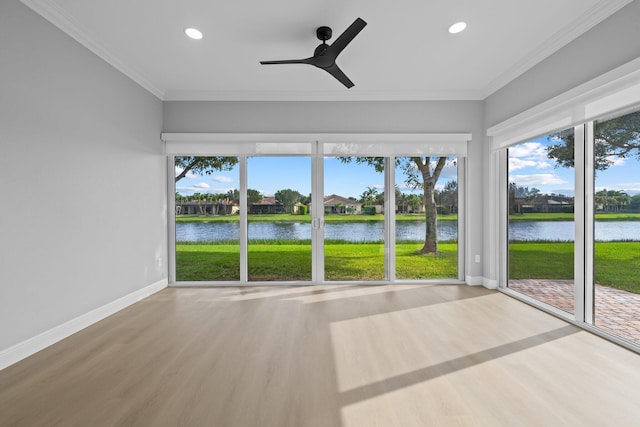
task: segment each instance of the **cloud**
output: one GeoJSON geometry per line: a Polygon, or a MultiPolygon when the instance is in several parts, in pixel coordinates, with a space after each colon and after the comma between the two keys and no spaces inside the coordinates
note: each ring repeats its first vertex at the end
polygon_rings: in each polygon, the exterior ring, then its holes
{"type": "MultiPolygon", "coordinates": [[[[196,179],[199,177],[190,171],[186,174],[185,178],[192,179],[196,179]]],[[[176,166],[174,167],[175,171],[175,176],[177,176],[181,174],[184,170],[184,168],[180,168],[176,166]]]]}
{"type": "Polygon", "coordinates": [[[210,192],[211,191],[206,191],[210,188],[209,184],[203,182],[198,184],[183,186],[176,185],[176,191],[181,194],[190,194],[197,193],[210,192]]]}
{"type": "Polygon", "coordinates": [[[510,147],[509,150],[509,157],[525,158],[529,158],[533,157],[538,158],[546,158],[546,146],[538,142],[526,142],[510,147]]]}
{"type": "Polygon", "coordinates": [[[630,183],[620,183],[619,186],[625,190],[630,193],[632,192],[636,193],[640,193],[640,182],[632,182],[630,183]]]}
{"type": "Polygon", "coordinates": [[[197,192],[200,193],[201,189],[191,186],[177,186],[176,188],[176,192],[181,193],[179,194],[189,195],[197,192]]]}
{"type": "Polygon", "coordinates": [[[457,180],[458,172],[457,166],[449,164],[447,164],[442,170],[440,175],[439,178],[439,182],[446,183],[445,181],[457,180]]]}
{"type": "Polygon", "coordinates": [[[568,182],[553,174],[531,174],[527,175],[509,175],[509,182],[513,182],[520,186],[537,186],[550,185],[567,184],[568,182]]]}
{"type": "Polygon", "coordinates": [[[626,159],[622,157],[616,156],[608,156],[607,159],[608,161],[612,162],[611,166],[609,167],[623,166],[625,165],[626,159]]]}
{"type": "Polygon", "coordinates": [[[212,180],[217,182],[224,183],[229,183],[233,182],[233,179],[229,177],[220,175],[216,175],[216,176],[211,177],[212,180]]]}
{"type": "Polygon", "coordinates": [[[538,142],[527,142],[509,148],[509,170],[512,171],[528,168],[543,169],[548,169],[553,167],[553,163],[548,159],[547,155],[546,146],[538,142]]]}
{"type": "Polygon", "coordinates": [[[575,195],[575,189],[570,188],[567,188],[563,189],[555,189],[548,192],[550,194],[552,193],[558,195],[563,195],[569,197],[574,197],[575,195]]]}
{"type": "Polygon", "coordinates": [[[640,182],[629,182],[625,183],[615,183],[610,185],[600,186],[595,187],[595,191],[608,190],[623,191],[632,196],[640,194],[640,182]]]}
{"type": "MultiPolygon", "coordinates": [[[[422,194],[423,192],[422,188],[417,188],[406,185],[399,185],[397,186],[400,191],[404,193],[406,192],[414,194],[422,194]]],[[[441,184],[442,186],[445,184],[441,184]]]]}
{"type": "Polygon", "coordinates": [[[209,185],[205,183],[204,183],[193,185],[176,186],[176,191],[179,193],[187,195],[187,194],[200,193],[221,194],[225,194],[230,191],[235,190],[235,188],[221,187],[206,187],[209,185]],[[204,184],[205,186],[201,185],[204,184]]]}
{"type": "Polygon", "coordinates": [[[509,160],[509,170],[513,171],[526,168],[531,167],[538,169],[547,169],[552,168],[552,164],[549,161],[536,159],[525,159],[510,157],[509,160]]]}

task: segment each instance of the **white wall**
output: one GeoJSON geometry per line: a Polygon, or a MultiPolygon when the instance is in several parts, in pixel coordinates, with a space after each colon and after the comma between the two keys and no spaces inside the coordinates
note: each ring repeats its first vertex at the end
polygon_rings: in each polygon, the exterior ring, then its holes
{"type": "Polygon", "coordinates": [[[276,133],[421,133],[472,133],[473,139],[469,146],[468,169],[468,191],[470,200],[468,230],[468,253],[466,277],[482,278],[481,264],[473,262],[473,255],[482,253],[482,174],[483,166],[480,162],[482,157],[484,128],[483,123],[483,103],[479,101],[440,101],[428,102],[406,101],[370,102],[331,102],[327,101],[313,102],[298,101],[276,102],[269,101],[249,102],[195,102],[172,101],[164,103],[164,132],[276,133]]]}
{"type": "Polygon", "coordinates": [[[162,124],[162,102],[144,90],[16,0],[3,0],[0,4],[0,221],[0,352],[133,292],[166,279],[166,165],[159,136],[162,124]]]}

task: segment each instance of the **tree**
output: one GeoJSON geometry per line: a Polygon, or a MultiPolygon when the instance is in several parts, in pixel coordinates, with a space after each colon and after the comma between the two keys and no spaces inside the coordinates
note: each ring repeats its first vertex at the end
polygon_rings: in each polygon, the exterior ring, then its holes
{"type": "MultiPolygon", "coordinates": [[[[640,110],[627,115],[604,121],[596,121],[595,126],[594,138],[595,142],[594,153],[595,157],[594,164],[595,169],[601,171],[605,170],[614,164],[614,158],[624,158],[635,157],[640,161],[640,110]]],[[[559,142],[547,147],[547,157],[556,161],[557,165],[564,167],[574,167],[574,135],[572,130],[559,132],[549,136],[549,140],[559,142]]]]}
{"type": "Polygon", "coordinates": [[[402,194],[396,195],[396,207],[398,213],[414,213],[419,210],[422,203],[422,197],[415,194],[400,193],[402,194]]]}
{"type": "Polygon", "coordinates": [[[240,201],[240,193],[238,189],[232,189],[234,190],[229,190],[227,193],[227,197],[231,202],[232,204],[239,205],[240,201]]]}
{"type": "Polygon", "coordinates": [[[420,157],[411,157],[400,166],[407,175],[407,184],[412,185],[416,188],[423,188],[423,199],[425,207],[426,226],[425,235],[425,241],[420,253],[436,253],[438,248],[437,243],[437,206],[435,200],[435,187],[442,171],[447,161],[447,157],[439,157],[432,163],[431,158],[427,156],[424,160],[420,157]]]}
{"type": "Polygon", "coordinates": [[[415,194],[409,194],[404,197],[406,205],[411,209],[412,214],[419,210],[421,205],[422,205],[422,198],[419,196],[415,194]]]}
{"type": "Polygon", "coordinates": [[[175,207],[176,215],[180,215],[182,211],[182,204],[187,202],[188,200],[189,199],[178,192],[176,192],[175,195],[175,202],[176,206],[175,207]]]}
{"type": "Polygon", "coordinates": [[[631,204],[632,198],[627,193],[615,190],[608,190],[604,189],[595,193],[595,202],[597,209],[606,212],[618,212],[624,209],[631,204]]]}
{"type": "Polygon", "coordinates": [[[293,213],[293,208],[300,199],[304,197],[303,195],[296,191],[291,189],[284,189],[282,190],[278,190],[275,194],[275,199],[284,206],[285,212],[293,213]]]}
{"type": "Polygon", "coordinates": [[[188,198],[178,192],[176,192],[175,195],[175,199],[176,203],[184,203],[188,201],[188,198]]]}
{"type": "Polygon", "coordinates": [[[376,201],[379,194],[378,190],[374,187],[367,187],[365,191],[362,193],[360,201],[365,204],[370,204],[376,201]]]}
{"type": "Polygon", "coordinates": [[[230,213],[230,208],[232,204],[232,199],[228,198],[228,193],[219,193],[215,194],[209,195],[208,201],[213,203],[212,206],[212,213],[215,215],[225,215],[230,213]]]}
{"type": "Polygon", "coordinates": [[[457,181],[450,181],[445,184],[444,188],[440,191],[436,191],[436,200],[439,206],[447,207],[446,208],[447,213],[457,213],[458,201],[458,186],[457,181]]]}
{"type": "Polygon", "coordinates": [[[247,202],[248,206],[261,203],[263,199],[263,197],[258,190],[251,189],[247,189],[247,202]]]}
{"type": "Polygon", "coordinates": [[[175,156],[175,166],[182,170],[175,178],[175,182],[177,182],[186,176],[190,172],[209,175],[217,171],[227,171],[232,170],[234,166],[238,163],[238,157],[211,157],[189,156],[175,156]]]}
{"type": "MultiPolygon", "coordinates": [[[[425,208],[426,223],[424,244],[419,253],[436,253],[438,248],[437,241],[437,206],[435,200],[435,187],[442,171],[447,163],[447,157],[436,157],[432,158],[427,156],[425,157],[400,157],[396,158],[396,166],[400,166],[407,176],[405,183],[414,188],[423,190],[423,200],[425,208]]],[[[350,163],[352,160],[359,164],[367,164],[374,167],[377,172],[384,172],[384,157],[340,157],[339,159],[344,163],[350,163]]]]}
{"type": "Polygon", "coordinates": [[[199,211],[200,216],[205,214],[204,209],[202,205],[202,204],[206,199],[206,195],[204,194],[199,193],[195,193],[191,196],[192,200],[196,201],[199,211]]]}

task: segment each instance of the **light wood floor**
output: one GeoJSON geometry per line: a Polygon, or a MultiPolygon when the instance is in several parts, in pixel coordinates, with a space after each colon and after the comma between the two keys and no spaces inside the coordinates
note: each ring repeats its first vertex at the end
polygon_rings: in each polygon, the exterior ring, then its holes
{"type": "Polygon", "coordinates": [[[0,426],[325,426],[640,426],[640,356],[497,292],[464,286],[444,285],[360,286],[212,288],[169,288],[134,305],[17,364],[0,372],[0,426]]]}

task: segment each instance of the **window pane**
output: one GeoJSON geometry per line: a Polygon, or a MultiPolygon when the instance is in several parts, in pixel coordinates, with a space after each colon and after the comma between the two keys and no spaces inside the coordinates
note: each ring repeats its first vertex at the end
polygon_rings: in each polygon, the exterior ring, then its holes
{"type": "Polygon", "coordinates": [[[184,157],[175,158],[176,193],[175,197],[176,247],[176,281],[236,281],[240,279],[239,214],[239,170],[237,157],[184,157]]]}
{"type": "Polygon", "coordinates": [[[595,180],[594,211],[595,215],[594,246],[594,324],[600,328],[634,342],[640,344],[640,150],[640,111],[626,115],[595,123],[595,180]]]}
{"type": "Polygon", "coordinates": [[[458,255],[457,234],[458,195],[457,176],[457,159],[453,157],[397,157],[395,178],[396,184],[395,198],[396,202],[396,279],[404,279],[457,278],[458,255]],[[422,171],[428,178],[424,179],[422,171]]]}
{"type": "Polygon", "coordinates": [[[249,157],[247,161],[248,183],[248,273],[250,281],[310,281],[312,277],[311,238],[311,218],[308,210],[311,199],[311,159],[307,157],[249,157]]]}
{"type": "Polygon", "coordinates": [[[508,287],[555,307],[570,313],[574,312],[574,138],[573,128],[510,147],[508,151],[509,168],[508,203],[509,214],[508,229],[508,287]]]}
{"type": "Polygon", "coordinates": [[[324,164],[325,188],[324,207],[324,250],[325,280],[330,281],[355,280],[385,280],[384,257],[384,176],[383,158],[351,157],[326,157],[324,164]]]}

